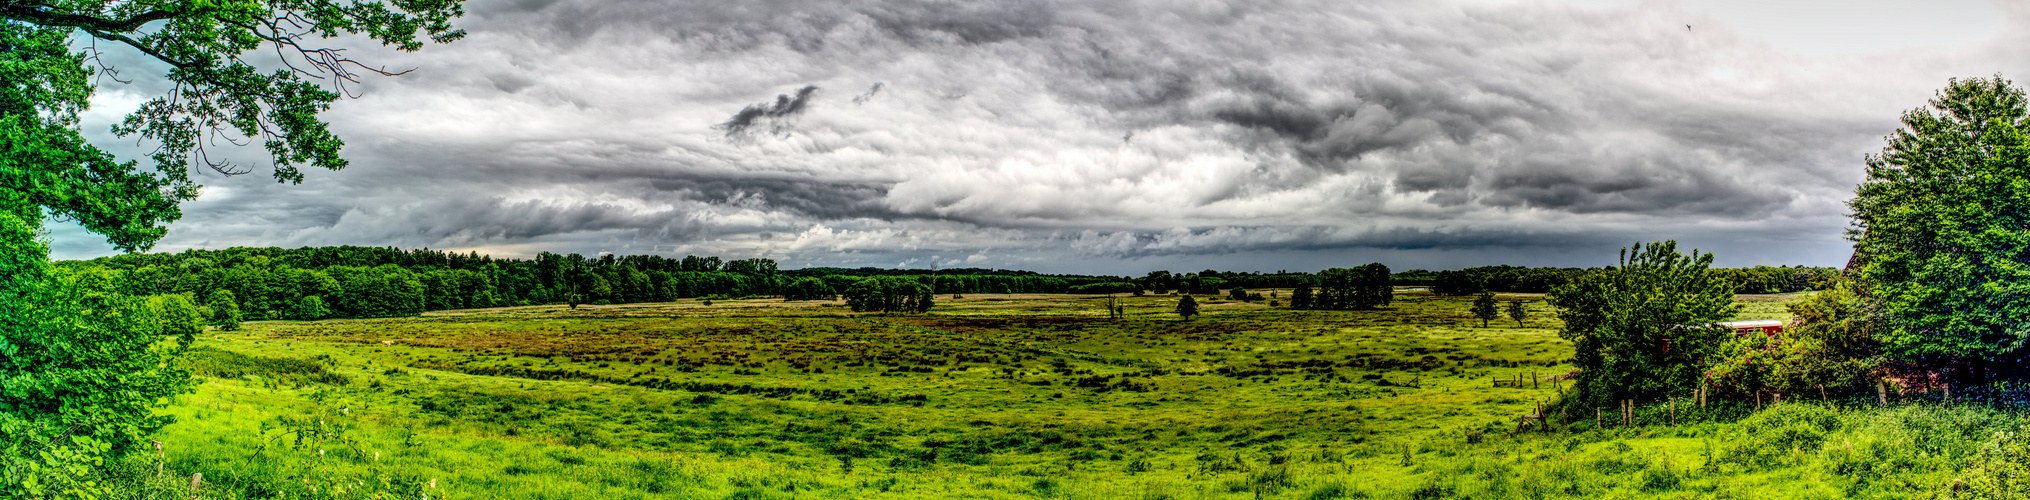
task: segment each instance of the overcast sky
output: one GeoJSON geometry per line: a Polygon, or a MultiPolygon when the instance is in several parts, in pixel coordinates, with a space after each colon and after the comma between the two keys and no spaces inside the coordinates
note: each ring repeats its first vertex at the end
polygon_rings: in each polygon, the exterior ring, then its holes
{"type": "MultiPolygon", "coordinates": [[[[1665,238],[1717,253],[1719,265],[1842,265],[1847,257],[1845,201],[1901,112],[1923,105],[1950,77],[2024,76],[2030,7],[1979,0],[1929,1],[1151,1],[1147,2],[474,0],[460,24],[471,36],[410,55],[341,39],[360,58],[413,74],[368,80],[359,99],[340,101],[327,115],[353,164],[341,172],[311,171],[302,185],[275,184],[265,169],[232,178],[201,171],[206,188],[155,251],[242,246],[393,245],[524,256],[543,251],[774,258],[785,266],[984,267],[1135,275],[1154,269],[1313,270],[1379,261],[1399,270],[1499,264],[1589,266],[1611,264],[1621,245],[1665,238]]],[[[105,81],[85,129],[103,146],[135,158],[146,149],[104,133],[106,126],[163,88],[145,77],[129,86],[105,81]]],[[[111,255],[101,237],[56,223],[50,235],[57,259],[111,255]]],[[[155,68],[115,54],[130,76],[155,68]]],[[[235,159],[258,166],[265,156],[248,150],[235,159]]]]}

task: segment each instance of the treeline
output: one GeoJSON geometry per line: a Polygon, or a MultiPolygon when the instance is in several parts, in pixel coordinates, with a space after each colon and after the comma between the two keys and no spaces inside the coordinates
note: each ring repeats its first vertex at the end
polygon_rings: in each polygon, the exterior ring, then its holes
{"type": "MultiPolygon", "coordinates": [[[[1591,273],[1613,269],[1551,268],[1535,268],[1503,265],[1478,267],[1446,271],[1409,270],[1392,276],[1395,285],[1426,286],[1435,294],[1460,296],[1488,292],[1515,293],[1546,293],[1591,273]]],[[[1756,266],[1745,268],[1708,269],[1737,294],[1787,293],[1810,290],[1823,290],[1831,286],[1840,275],[1837,268],[1823,267],[1756,266]]]]}
{"type": "Polygon", "coordinates": [[[1195,294],[1217,294],[1221,291],[1236,288],[1253,289],[1280,288],[1295,288],[1299,286],[1317,286],[1319,277],[1310,273],[1279,272],[1270,274],[1247,272],[1225,272],[1209,269],[1195,273],[1174,274],[1167,270],[1154,271],[1131,283],[1126,283],[1117,286],[1132,287],[1128,292],[1144,290],[1160,295],[1176,292],[1195,294]]]}
{"type": "Polygon", "coordinates": [[[473,253],[348,246],[298,248],[237,248],[150,254],[127,254],[59,265],[106,270],[121,293],[137,296],[184,294],[201,301],[227,291],[246,320],[354,318],[410,316],[433,310],[552,304],[610,304],[671,301],[680,299],[779,296],[789,300],[830,300],[862,281],[877,277],[915,281],[937,294],[990,293],[1075,293],[1120,282],[1122,277],[1047,275],[1023,271],[960,269],[939,271],[820,268],[784,271],[771,259],[724,260],[718,257],[602,256],[544,253],[528,259],[497,258],[473,253]]]}
{"type": "Polygon", "coordinates": [[[1299,284],[1293,289],[1291,307],[1302,309],[1368,309],[1388,305],[1394,296],[1390,269],[1377,262],[1351,269],[1339,268],[1327,269],[1319,273],[1320,288],[1315,294],[1309,285],[1299,284]]]}
{"type": "MultiPolygon", "coordinates": [[[[1234,290],[1317,288],[1318,304],[1306,307],[1369,307],[1377,299],[1334,295],[1348,286],[1327,283],[1330,273],[1259,273],[1206,270],[1194,273],[1151,272],[1141,278],[1040,274],[1034,272],[969,268],[940,270],[857,268],[815,268],[782,271],[772,259],[723,260],[719,257],[601,256],[543,253],[527,259],[499,258],[473,253],[346,246],[297,248],[244,248],[124,255],[60,264],[105,269],[120,293],[137,296],[184,294],[217,310],[219,291],[226,291],[245,320],[354,318],[410,316],[433,310],[552,304],[611,304],[673,301],[678,299],[778,296],[788,300],[830,300],[864,281],[877,278],[916,282],[931,294],[1006,293],[1162,294],[1177,293],[1212,295],[1234,290]]],[[[1481,292],[1545,292],[1593,271],[1583,269],[1492,266],[1435,272],[1416,270],[1386,276],[1382,283],[1431,286],[1436,292],[1463,295],[1481,292]]],[[[1823,288],[1837,273],[1829,268],[1759,267],[1715,270],[1741,293],[1770,293],[1823,288]]]]}

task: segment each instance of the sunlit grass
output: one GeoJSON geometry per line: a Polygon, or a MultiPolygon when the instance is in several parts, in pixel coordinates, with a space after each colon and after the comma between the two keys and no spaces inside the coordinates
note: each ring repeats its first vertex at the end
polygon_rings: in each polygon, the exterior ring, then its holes
{"type": "MultiPolygon", "coordinates": [[[[205,473],[214,494],[317,496],[341,486],[444,498],[1305,498],[1783,497],[1864,494],[1912,496],[1942,484],[1992,430],[2014,425],[2014,416],[1972,409],[1819,410],[1836,426],[1763,434],[1770,419],[1726,423],[1744,411],[1714,409],[1720,420],[1667,427],[1659,409],[1645,409],[1643,427],[1594,429],[1590,416],[1571,416],[1568,432],[1510,435],[1516,419],[1566,386],[1549,378],[1569,371],[1570,345],[1556,336],[1547,306],[1522,326],[1506,320],[1483,328],[1466,314],[1466,301],[1408,293],[1381,311],[1296,311],[1254,303],[1204,301],[1205,316],[1183,322],[1168,312],[1175,297],[1132,297],[1126,319],[1110,320],[1092,297],[976,295],[942,302],[931,315],[853,316],[832,303],[749,300],[578,308],[549,307],[447,312],[409,319],[250,323],[243,332],[212,332],[200,343],[216,377],[169,409],[179,422],[162,431],[173,471],[205,473]],[[1942,451],[1911,453],[1898,439],[1931,439],[1939,428],[1955,432],[1942,451]],[[1855,474],[1856,456],[1897,465],[1864,474],[1855,474]]],[[[1752,317],[1781,302],[1745,300],[1752,317]]]]}

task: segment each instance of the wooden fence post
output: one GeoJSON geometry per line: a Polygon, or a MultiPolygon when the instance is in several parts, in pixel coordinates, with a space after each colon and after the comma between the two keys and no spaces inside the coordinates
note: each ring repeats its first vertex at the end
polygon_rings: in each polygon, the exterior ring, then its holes
{"type": "Polygon", "coordinates": [[[1532,383],[1532,389],[1539,389],[1540,387],[1536,372],[1531,370],[1530,375],[1532,383]]]}
{"type": "Polygon", "coordinates": [[[1886,383],[1879,380],[1877,384],[1878,400],[1878,406],[1883,407],[1887,407],[1887,396],[1886,383]]]}

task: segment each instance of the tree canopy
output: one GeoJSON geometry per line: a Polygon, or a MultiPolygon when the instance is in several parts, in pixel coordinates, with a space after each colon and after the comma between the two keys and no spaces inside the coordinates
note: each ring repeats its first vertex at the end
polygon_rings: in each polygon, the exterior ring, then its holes
{"type": "Polygon", "coordinates": [[[848,306],[855,312],[895,312],[922,313],[934,306],[934,292],[931,286],[911,278],[882,276],[861,280],[846,289],[844,295],[848,306]]]}
{"type": "MultiPolygon", "coordinates": [[[[203,326],[193,295],[173,294],[145,297],[122,293],[114,274],[103,268],[51,266],[37,232],[46,217],[73,220],[126,252],[149,249],[181,215],[179,205],[199,194],[189,170],[201,165],[232,176],[248,172],[215,148],[257,144],[267,152],[276,181],[301,182],[300,166],[343,169],[339,140],[318,116],[364,74],[398,74],[370,67],[313,40],[356,33],[404,51],[420,49],[422,38],[445,43],[464,36],[448,22],[463,13],[458,0],[350,1],[312,0],[0,0],[0,440],[30,439],[41,442],[42,457],[69,456],[80,471],[103,454],[131,451],[144,435],[166,422],[150,411],[169,396],[186,391],[192,382],[177,360],[203,326]],[[100,44],[127,47],[167,65],[168,93],[145,102],[111,129],[116,135],[155,144],[149,169],[88,144],[81,131],[81,117],[102,80],[127,81],[101,57],[100,44]],[[281,67],[265,71],[242,57],[269,48],[281,56],[281,67]]],[[[0,473],[8,492],[25,485],[28,497],[96,497],[106,485],[75,484],[40,492],[37,480],[17,481],[12,466],[0,473]]],[[[235,326],[240,318],[235,296],[222,290],[211,295],[221,326],[235,326]]]]}
{"type": "Polygon", "coordinates": [[[1470,309],[1474,317],[1481,320],[1484,328],[1488,326],[1488,322],[1497,318],[1499,314],[1499,305],[1495,295],[1491,292],[1481,292],[1476,298],[1470,309]]]}
{"type": "Polygon", "coordinates": [[[277,181],[301,182],[300,165],[337,170],[347,165],[338,153],[343,144],[318,116],[365,73],[394,75],[347,57],[341,49],[320,46],[315,39],[355,33],[408,52],[421,48],[424,39],[448,43],[465,35],[449,23],[463,13],[459,0],[408,0],[400,2],[305,0],[202,0],[167,2],[100,0],[8,0],[0,8],[0,90],[0,180],[3,209],[34,222],[47,215],[70,218],[124,250],[144,250],[165,234],[162,226],[179,218],[178,203],[196,198],[197,187],[187,173],[196,164],[234,175],[250,170],[210,150],[220,144],[258,144],[267,151],[277,181]],[[95,91],[94,75],[120,80],[121,75],[99,58],[99,41],[127,47],[168,65],[169,92],[146,102],[112,129],[115,133],[156,142],[150,170],[89,145],[79,131],[79,116],[95,91]],[[249,52],[271,50],[282,56],[283,68],[265,71],[244,59],[249,52]],[[86,51],[73,51],[70,39],[75,33],[91,40],[86,51]]]}
{"type": "Polygon", "coordinates": [[[1861,259],[1858,274],[1871,283],[1894,321],[1879,337],[1887,354],[1904,358],[1967,356],[1982,358],[2021,354],[2030,331],[2030,273],[2030,135],[2026,135],[2030,115],[2023,90],[2001,78],[1953,80],[1924,107],[1907,111],[1902,117],[1903,128],[1888,138],[1882,153],[1867,157],[1867,177],[1850,203],[1855,226],[1849,234],[1861,259]]]}
{"type": "Polygon", "coordinates": [[[1676,394],[1686,394],[1699,383],[1702,375],[1699,362],[1719,345],[1728,330],[1709,324],[1729,318],[1741,308],[1733,303],[1732,289],[1709,269],[1714,255],[1695,251],[1690,255],[1679,253],[1673,240],[1623,249],[1619,267],[1589,274],[1556,290],[1549,296],[1565,326],[1559,335],[1574,344],[1574,362],[1582,371],[1568,402],[1587,407],[1613,406],[1620,399],[1647,399],[1676,394]]]}

